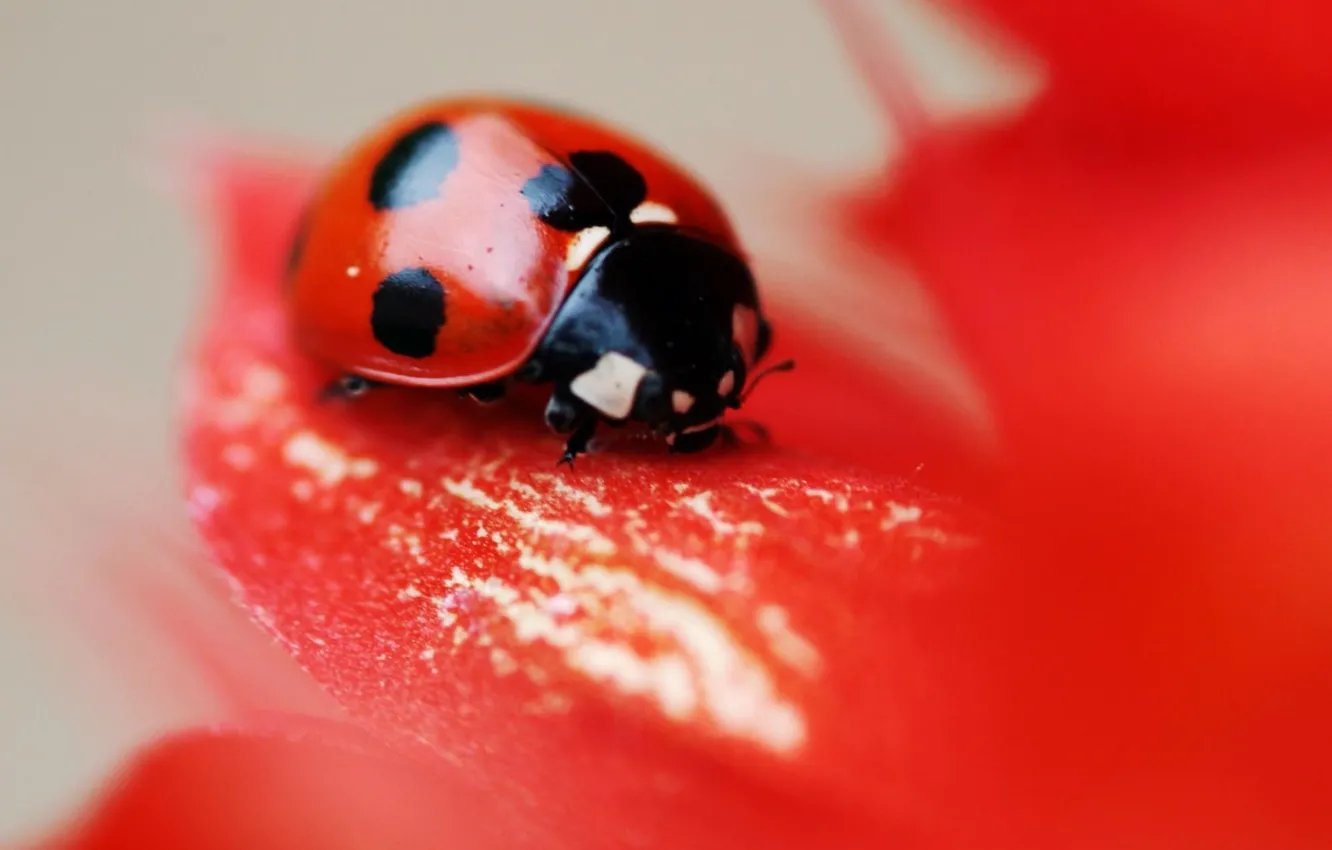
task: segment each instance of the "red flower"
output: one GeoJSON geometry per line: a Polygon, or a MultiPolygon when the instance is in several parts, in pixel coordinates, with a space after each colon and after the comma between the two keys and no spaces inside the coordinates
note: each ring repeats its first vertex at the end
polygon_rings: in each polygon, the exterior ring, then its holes
{"type": "Polygon", "coordinates": [[[184,423],[193,517],[240,599],[347,713],[344,723],[186,736],[149,753],[69,839],[69,846],[823,847],[1320,847],[1332,840],[1325,774],[1332,752],[1332,641],[1327,494],[1332,491],[1332,296],[1321,280],[1332,267],[1332,149],[1317,110],[1332,83],[1283,70],[1290,44],[1332,37],[1332,12],[1273,0],[1207,20],[1176,17],[1190,5],[1079,6],[1077,11],[996,0],[983,4],[1043,49],[1050,84],[1019,116],[939,126],[902,86],[883,92],[910,145],[887,178],[836,201],[840,227],[926,284],[982,393],[1000,448],[997,476],[954,419],[900,388],[905,366],[860,357],[845,324],[820,328],[777,300],[778,352],[801,360],[798,372],[767,384],[747,412],[772,427],[776,441],[682,459],[624,439],[562,471],[552,467],[559,443],[521,403],[487,411],[414,393],[374,393],[350,407],[315,402],[322,375],[291,349],[283,332],[278,272],[311,169],[223,148],[203,157],[203,191],[223,261],[190,372],[184,423]],[[1163,31],[1190,42],[1180,69],[1166,50],[1127,57],[1130,38],[1163,31]],[[1241,41],[1266,59],[1257,89],[1232,64],[1241,41]],[[1259,133],[1219,106],[1223,100],[1250,109],[1259,133]]]}

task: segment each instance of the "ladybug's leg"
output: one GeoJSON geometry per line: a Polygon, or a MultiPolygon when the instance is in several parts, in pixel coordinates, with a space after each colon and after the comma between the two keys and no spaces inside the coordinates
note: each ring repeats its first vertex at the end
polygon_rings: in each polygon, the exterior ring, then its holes
{"type": "Polygon", "coordinates": [[[722,444],[731,447],[741,445],[744,441],[741,431],[748,432],[757,442],[766,444],[771,442],[771,433],[767,427],[758,422],[749,420],[743,420],[732,423],[723,424],[719,426],[719,437],[722,444]]]}
{"type": "Polygon", "coordinates": [[[489,404],[501,400],[507,393],[507,383],[503,381],[494,381],[464,388],[459,390],[459,394],[483,404],[489,404]]]}
{"type": "Polygon", "coordinates": [[[669,442],[671,452],[683,454],[699,452],[711,446],[721,434],[721,427],[715,425],[706,429],[687,433],[681,432],[671,435],[673,438],[669,442]]]}
{"type": "Polygon", "coordinates": [[[567,386],[557,386],[551,396],[546,408],[545,417],[547,424],[556,433],[569,435],[564,452],[559,462],[572,464],[574,458],[578,455],[586,452],[588,444],[595,432],[600,416],[584,402],[573,395],[567,386]]]}
{"type": "Polygon", "coordinates": [[[372,388],[383,386],[383,384],[357,375],[348,374],[340,377],[323,387],[319,394],[320,401],[345,400],[356,398],[363,395],[372,388]]]}
{"type": "Polygon", "coordinates": [[[567,440],[564,451],[558,464],[568,464],[572,467],[574,459],[579,455],[587,452],[588,445],[595,433],[598,422],[597,417],[588,417],[582,421],[567,440]]]}

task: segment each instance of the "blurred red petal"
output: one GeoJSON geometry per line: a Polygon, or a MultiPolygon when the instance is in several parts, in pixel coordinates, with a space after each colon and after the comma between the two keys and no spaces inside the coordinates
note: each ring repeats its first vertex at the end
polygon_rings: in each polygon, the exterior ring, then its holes
{"type": "MultiPolygon", "coordinates": [[[[740,795],[721,788],[718,797],[681,811],[669,790],[653,786],[652,776],[642,778],[642,793],[664,796],[664,803],[619,836],[583,833],[583,821],[609,819],[606,813],[583,810],[549,813],[557,828],[534,829],[533,799],[497,794],[465,764],[435,759],[425,760],[393,753],[337,728],[301,728],[300,720],[288,721],[279,732],[190,731],[160,741],[131,757],[70,826],[40,845],[47,850],[104,850],[138,848],[329,850],[374,847],[402,849],[447,847],[453,850],[522,850],[533,847],[574,850],[590,847],[738,847],[758,836],[773,836],[764,846],[806,848],[844,839],[836,826],[813,822],[797,810],[733,806],[740,795]]],[[[840,846],[867,846],[853,837],[840,846]]]]}
{"type": "MultiPolygon", "coordinates": [[[[950,604],[981,567],[979,542],[955,505],[900,477],[857,471],[786,448],[751,445],[688,458],[623,438],[568,470],[556,468],[560,444],[523,399],[485,410],[449,397],[384,390],[347,405],[315,402],[326,375],[290,349],[284,329],[278,272],[310,172],[223,150],[204,159],[208,212],[227,255],[190,375],[185,424],[191,507],[197,524],[255,616],[356,717],[385,738],[467,768],[469,779],[501,800],[522,801],[520,824],[548,848],[633,840],[640,846],[726,846],[714,825],[722,815],[744,827],[727,834],[789,847],[812,839],[869,847],[937,815],[921,808],[927,787],[941,783],[959,746],[941,728],[969,675],[948,643],[950,604]]],[[[876,402],[864,388],[831,420],[796,393],[786,409],[836,436],[876,402]]],[[[793,391],[775,378],[762,391],[774,398],[793,391]]]]}
{"type": "MultiPolygon", "coordinates": [[[[984,646],[997,688],[981,722],[993,723],[1005,773],[991,786],[973,788],[978,835],[1000,834],[1023,846],[1327,846],[1332,840],[1332,814],[1321,777],[1332,754],[1326,719],[1332,711],[1332,583],[1327,573],[1332,419],[1332,291],[1324,284],[1332,270],[1332,134],[1270,135],[1238,146],[1223,126],[1190,139],[1144,136],[1119,146],[1088,137],[1057,86],[1015,121],[928,130],[894,167],[891,185],[878,184],[847,205],[865,241],[906,261],[933,292],[991,407],[1010,478],[993,505],[1011,530],[995,548],[1003,581],[978,594],[972,644],[984,646]]],[[[1110,4],[1044,6],[1041,21],[1114,19],[1110,4]]],[[[1135,105],[1093,100],[1102,128],[1133,128],[1135,105]]],[[[1292,4],[1264,5],[1279,20],[1292,4]]],[[[1132,90],[1149,106],[1158,90],[1132,90]]]]}
{"type": "Polygon", "coordinates": [[[1318,0],[1118,0],[1114,2],[1049,3],[1045,0],[944,0],[944,4],[975,12],[1033,50],[1046,66],[1050,84],[1048,99],[1067,122],[1065,133],[1117,143],[1130,134],[1253,137],[1332,128],[1332,64],[1326,60],[1326,45],[1332,37],[1332,7],[1318,0]]]}
{"type": "Polygon", "coordinates": [[[480,817],[498,808],[468,783],[418,762],[366,748],[303,737],[199,731],[173,737],[153,745],[130,760],[73,827],[60,838],[43,845],[51,850],[111,850],[115,848],[189,848],[193,850],[282,848],[286,850],[385,847],[407,850],[442,846],[463,850],[527,846],[499,819],[480,817]]]}

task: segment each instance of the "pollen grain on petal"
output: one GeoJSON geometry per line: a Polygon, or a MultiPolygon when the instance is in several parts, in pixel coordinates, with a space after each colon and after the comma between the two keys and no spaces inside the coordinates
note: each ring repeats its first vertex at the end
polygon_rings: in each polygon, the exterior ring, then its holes
{"type": "Polygon", "coordinates": [[[422,483],[418,480],[404,478],[399,481],[398,485],[401,492],[405,495],[414,498],[420,498],[424,491],[422,483]]]}
{"type": "Polygon", "coordinates": [[[891,531],[903,525],[919,522],[923,515],[923,510],[918,506],[905,505],[893,502],[889,502],[888,507],[888,515],[881,521],[880,528],[884,531],[891,531]]]}
{"type": "Polygon", "coordinates": [[[740,487],[758,498],[761,505],[770,512],[781,517],[790,517],[790,512],[773,499],[782,492],[777,488],[761,488],[748,484],[741,484],[740,487]]]}
{"type": "Polygon", "coordinates": [[[792,628],[786,608],[773,604],[765,604],[757,610],[756,621],[759,628],[767,639],[774,654],[792,667],[809,677],[817,676],[821,669],[823,661],[816,647],[792,628]]]}
{"type": "Polygon", "coordinates": [[[651,550],[655,561],[663,570],[693,586],[703,593],[714,594],[725,588],[725,579],[712,567],[702,560],[682,555],[674,551],[660,547],[656,547],[651,550]]]}
{"type": "Polygon", "coordinates": [[[717,536],[746,536],[762,534],[765,530],[763,524],[750,520],[732,522],[724,518],[712,504],[713,492],[704,491],[682,499],[678,504],[708,522],[717,536]]]}
{"type": "Polygon", "coordinates": [[[282,448],[283,459],[290,465],[307,470],[313,474],[323,487],[334,487],[348,477],[363,479],[371,477],[378,471],[378,465],[373,459],[349,457],[342,449],[310,430],[300,430],[287,439],[282,448]]]}
{"type": "Polygon", "coordinates": [[[261,361],[251,361],[235,376],[228,375],[229,392],[218,393],[208,412],[208,418],[222,431],[239,431],[265,419],[270,419],[273,412],[288,391],[288,381],[283,372],[271,364],[261,361]]]}

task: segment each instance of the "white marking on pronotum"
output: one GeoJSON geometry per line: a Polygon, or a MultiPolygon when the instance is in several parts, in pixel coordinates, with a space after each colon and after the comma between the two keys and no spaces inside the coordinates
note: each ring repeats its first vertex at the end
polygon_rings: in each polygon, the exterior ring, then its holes
{"type": "Polygon", "coordinates": [[[720,379],[717,388],[718,395],[723,399],[729,396],[734,389],[735,376],[733,371],[728,370],[720,379]]]}
{"type": "Polygon", "coordinates": [[[601,357],[594,368],[574,378],[570,385],[572,393],[595,409],[612,418],[622,419],[628,416],[632,410],[636,392],[647,371],[643,366],[622,354],[615,352],[609,352],[601,357]]]}
{"type": "Polygon", "coordinates": [[[576,233],[568,244],[566,251],[566,265],[571,272],[578,272],[605,242],[610,237],[610,229],[600,226],[594,226],[582,230],[576,233]]]}
{"type": "Polygon", "coordinates": [[[630,220],[636,224],[656,223],[661,224],[677,224],[679,220],[678,216],[673,209],[663,204],[653,201],[644,201],[630,213],[630,220]]]}
{"type": "Polygon", "coordinates": [[[674,411],[679,414],[687,413],[691,409],[695,402],[694,397],[688,392],[681,390],[675,390],[672,394],[672,406],[674,411]]]}

